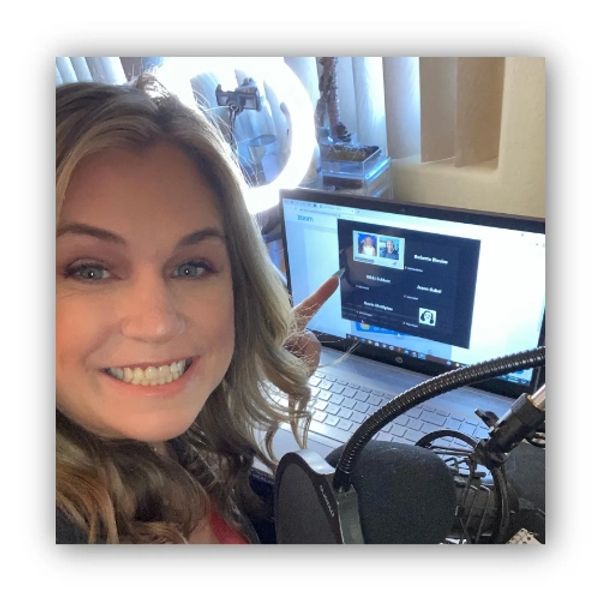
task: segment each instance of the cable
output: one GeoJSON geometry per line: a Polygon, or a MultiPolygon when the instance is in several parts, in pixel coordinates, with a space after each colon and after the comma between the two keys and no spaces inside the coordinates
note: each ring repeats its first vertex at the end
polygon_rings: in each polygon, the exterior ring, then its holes
{"type": "MultiPolygon", "coordinates": [[[[338,364],[343,361],[347,359],[349,355],[353,353],[355,349],[359,346],[360,342],[356,341],[340,356],[332,361],[328,363],[324,364],[319,364],[318,368],[323,368],[333,366],[338,364]]],[[[322,345],[326,345],[327,342],[320,341],[322,345]]],[[[329,343],[337,343],[333,341],[329,343]]]]}

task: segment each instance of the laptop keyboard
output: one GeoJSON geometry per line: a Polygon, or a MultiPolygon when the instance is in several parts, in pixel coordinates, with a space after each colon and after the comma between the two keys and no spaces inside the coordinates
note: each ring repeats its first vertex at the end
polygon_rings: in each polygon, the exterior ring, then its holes
{"type": "MultiPolygon", "coordinates": [[[[342,444],[348,441],[351,436],[366,419],[380,408],[393,399],[393,395],[383,391],[361,385],[317,370],[309,380],[312,396],[309,406],[313,416],[311,421],[310,430],[342,444]]],[[[442,429],[449,429],[459,431],[476,439],[487,437],[488,429],[475,417],[465,418],[431,406],[426,403],[412,408],[381,429],[375,436],[375,440],[414,444],[426,434],[442,429]]],[[[452,448],[468,448],[467,444],[455,438],[441,438],[452,448]]]]}

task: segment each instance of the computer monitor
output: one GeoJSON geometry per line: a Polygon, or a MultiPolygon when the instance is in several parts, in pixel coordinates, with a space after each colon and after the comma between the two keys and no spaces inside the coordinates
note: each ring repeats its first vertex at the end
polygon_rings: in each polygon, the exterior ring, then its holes
{"type": "MultiPolygon", "coordinates": [[[[339,268],[345,269],[339,289],[309,323],[309,328],[316,333],[324,344],[343,350],[355,346],[355,353],[432,374],[537,347],[543,343],[545,310],[545,225],[542,219],[437,206],[388,201],[356,195],[300,188],[281,191],[280,202],[289,289],[294,303],[301,301],[339,268]]],[[[535,389],[543,375],[540,370],[527,369],[484,383],[481,387],[512,396],[535,389]]]]}

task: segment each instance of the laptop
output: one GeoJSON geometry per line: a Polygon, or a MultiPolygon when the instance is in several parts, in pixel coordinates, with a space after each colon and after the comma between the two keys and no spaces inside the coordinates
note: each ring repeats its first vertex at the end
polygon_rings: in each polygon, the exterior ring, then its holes
{"type": "MultiPolygon", "coordinates": [[[[299,303],[336,271],[344,269],[339,288],[307,325],[322,343],[321,364],[311,379],[313,416],[307,447],[325,456],[346,442],[362,422],[395,396],[437,374],[482,361],[534,348],[544,343],[545,296],[545,222],[541,219],[437,206],[388,201],[364,196],[299,188],[280,192],[280,210],[288,287],[294,304],[299,303]]],[[[520,394],[534,392],[544,380],[543,369],[526,369],[469,387],[448,392],[411,409],[377,434],[377,439],[413,444],[427,433],[444,428],[460,431],[476,439],[486,437],[488,429],[474,412],[478,409],[502,416],[520,394]]],[[[273,445],[278,456],[299,448],[288,428],[280,429],[273,445]]]]}

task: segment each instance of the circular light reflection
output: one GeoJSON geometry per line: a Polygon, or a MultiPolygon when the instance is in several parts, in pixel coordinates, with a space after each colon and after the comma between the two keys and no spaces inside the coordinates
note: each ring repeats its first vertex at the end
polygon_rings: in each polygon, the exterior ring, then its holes
{"type": "MultiPolygon", "coordinates": [[[[165,58],[163,65],[158,69],[157,76],[162,83],[185,103],[197,108],[190,79],[206,72],[214,73],[224,89],[233,89],[238,86],[235,77],[235,70],[243,71],[252,78],[263,88],[266,83],[285,107],[285,112],[289,121],[290,151],[288,160],[277,177],[267,185],[247,188],[246,201],[249,212],[256,214],[278,205],[280,189],[295,188],[304,178],[310,166],[316,142],[314,132],[312,103],[300,80],[282,58],[266,57],[217,57],[201,58],[184,57],[180,58],[165,58]]],[[[277,111],[281,107],[272,107],[277,111]]]]}

